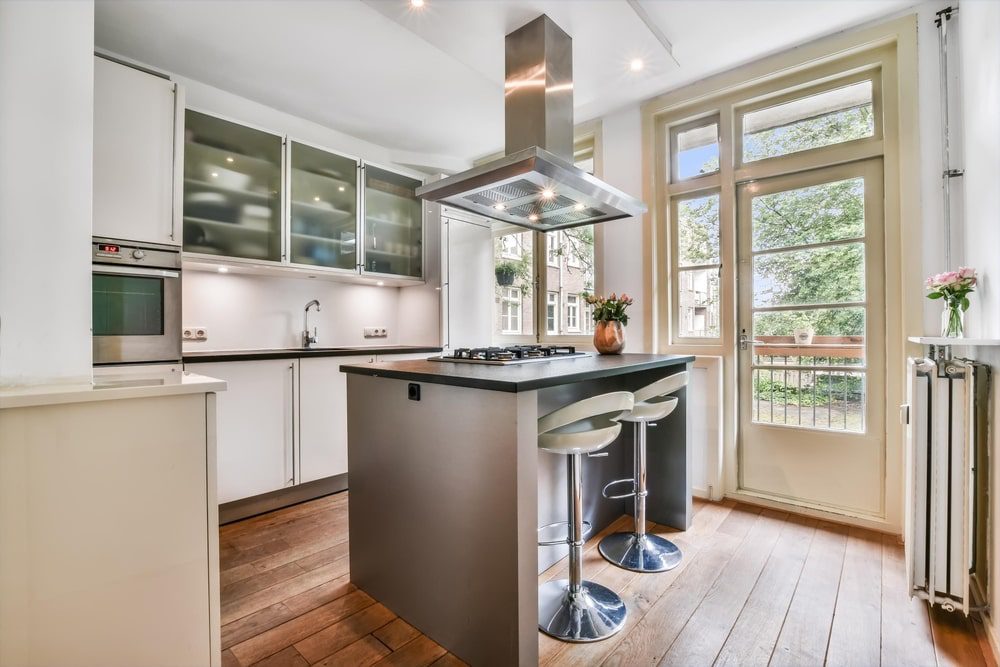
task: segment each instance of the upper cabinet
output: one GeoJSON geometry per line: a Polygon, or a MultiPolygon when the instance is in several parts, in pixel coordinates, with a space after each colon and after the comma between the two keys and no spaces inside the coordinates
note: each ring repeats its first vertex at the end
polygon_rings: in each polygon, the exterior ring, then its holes
{"type": "Polygon", "coordinates": [[[181,243],[180,206],[180,155],[183,150],[181,135],[183,108],[182,90],[169,79],[95,56],[94,85],[94,136],[93,235],[107,238],[174,245],[181,243]]]}
{"type": "Polygon", "coordinates": [[[415,192],[421,181],[332,151],[194,111],[186,111],[184,190],[184,249],[189,259],[205,261],[225,257],[251,269],[256,264],[273,266],[359,281],[366,279],[404,285],[423,281],[423,207],[415,192]]]}
{"type": "Polygon", "coordinates": [[[420,278],[423,274],[423,221],[421,200],[415,194],[416,189],[422,182],[372,165],[364,165],[364,179],[365,241],[363,271],[367,273],[420,278]]]}
{"type": "Polygon", "coordinates": [[[197,112],[188,110],[186,114],[184,176],[184,250],[188,252],[276,262],[282,260],[281,217],[281,178],[283,141],[281,137],[197,112]]]}
{"type": "Polygon", "coordinates": [[[289,187],[290,203],[290,259],[291,263],[357,271],[357,190],[358,164],[355,160],[294,141],[289,141],[290,169],[289,187]]]}

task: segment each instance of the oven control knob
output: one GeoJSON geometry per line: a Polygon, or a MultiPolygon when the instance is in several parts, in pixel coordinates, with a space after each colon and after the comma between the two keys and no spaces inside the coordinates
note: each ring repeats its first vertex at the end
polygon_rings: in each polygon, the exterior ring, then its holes
{"type": "Polygon", "coordinates": [[[137,249],[132,252],[132,257],[138,260],[139,260],[143,259],[146,255],[145,251],[138,249],[137,249]]]}

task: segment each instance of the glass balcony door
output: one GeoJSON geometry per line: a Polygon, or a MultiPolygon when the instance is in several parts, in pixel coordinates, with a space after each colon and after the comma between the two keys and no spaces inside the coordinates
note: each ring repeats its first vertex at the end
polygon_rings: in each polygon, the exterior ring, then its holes
{"type": "Polygon", "coordinates": [[[358,267],[357,226],[357,184],[358,164],[356,160],[329,152],[295,141],[289,141],[290,252],[289,257],[291,263],[355,271],[358,267]]]}
{"type": "Polygon", "coordinates": [[[415,192],[421,181],[370,165],[365,165],[364,170],[365,191],[364,250],[363,272],[413,278],[421,278],[423,274],[423,227],[422,204],[415,192]]]}
{"type": "Polygon", "coordinates": [[[746,183],[738,187],[738,221],[740,262],[739,301],[740,353],[740,489],[813,506],[877,516],[884,510],[885,448],[885,306],[881,160],[877,159],[746,183]]]}

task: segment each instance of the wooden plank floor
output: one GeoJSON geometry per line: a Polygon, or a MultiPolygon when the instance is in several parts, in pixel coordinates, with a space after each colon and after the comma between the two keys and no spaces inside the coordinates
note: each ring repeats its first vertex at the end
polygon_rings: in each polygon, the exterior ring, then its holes
{"type": "MultiPolygon", "coordinates": [[[[929,610],[925,604],[906,597],[902,547],[894,537],[731,502],[711,503],[696,500],[694,525],[683,533],[652,524],[648,528],[677,542],[685,554],[680,566],[667,573],[640,575],[613,567],[601,558],[595,545],[607,533],[627,528],[630,519],[625,516],[586,544],[584,576],[620,592],[630,612],[624,631],[603,642],[569,645],[539,634],[540,665],[602,665],[628,667],[636,665],[767,665],[958,666],[995,665],[973,622],[957,614],[929,610]]],[[[221,527],[220,533],[223,667],[335,665],[447,666],[465,664],[349,582],[348,562],[347,493],[341,493],[221,527]]],[[[565,559],[539,576],[540,582],[565,576],[565,559]]]]}

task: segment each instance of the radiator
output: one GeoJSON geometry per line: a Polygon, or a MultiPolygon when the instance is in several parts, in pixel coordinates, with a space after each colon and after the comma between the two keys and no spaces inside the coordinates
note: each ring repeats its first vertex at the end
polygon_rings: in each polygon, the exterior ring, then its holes
{"type": "Polygon", "coordinates": [[[965,614],[984,605],[988,598],[988,568],[990,549],[988,529],[989,428],[990,366],[965,360],[910,358],[908,362],[909,387],[903,417],[907,425],[905,551],[908,587],[911,595],[925,599],[950,611],[960,609],[965,614]]]}

